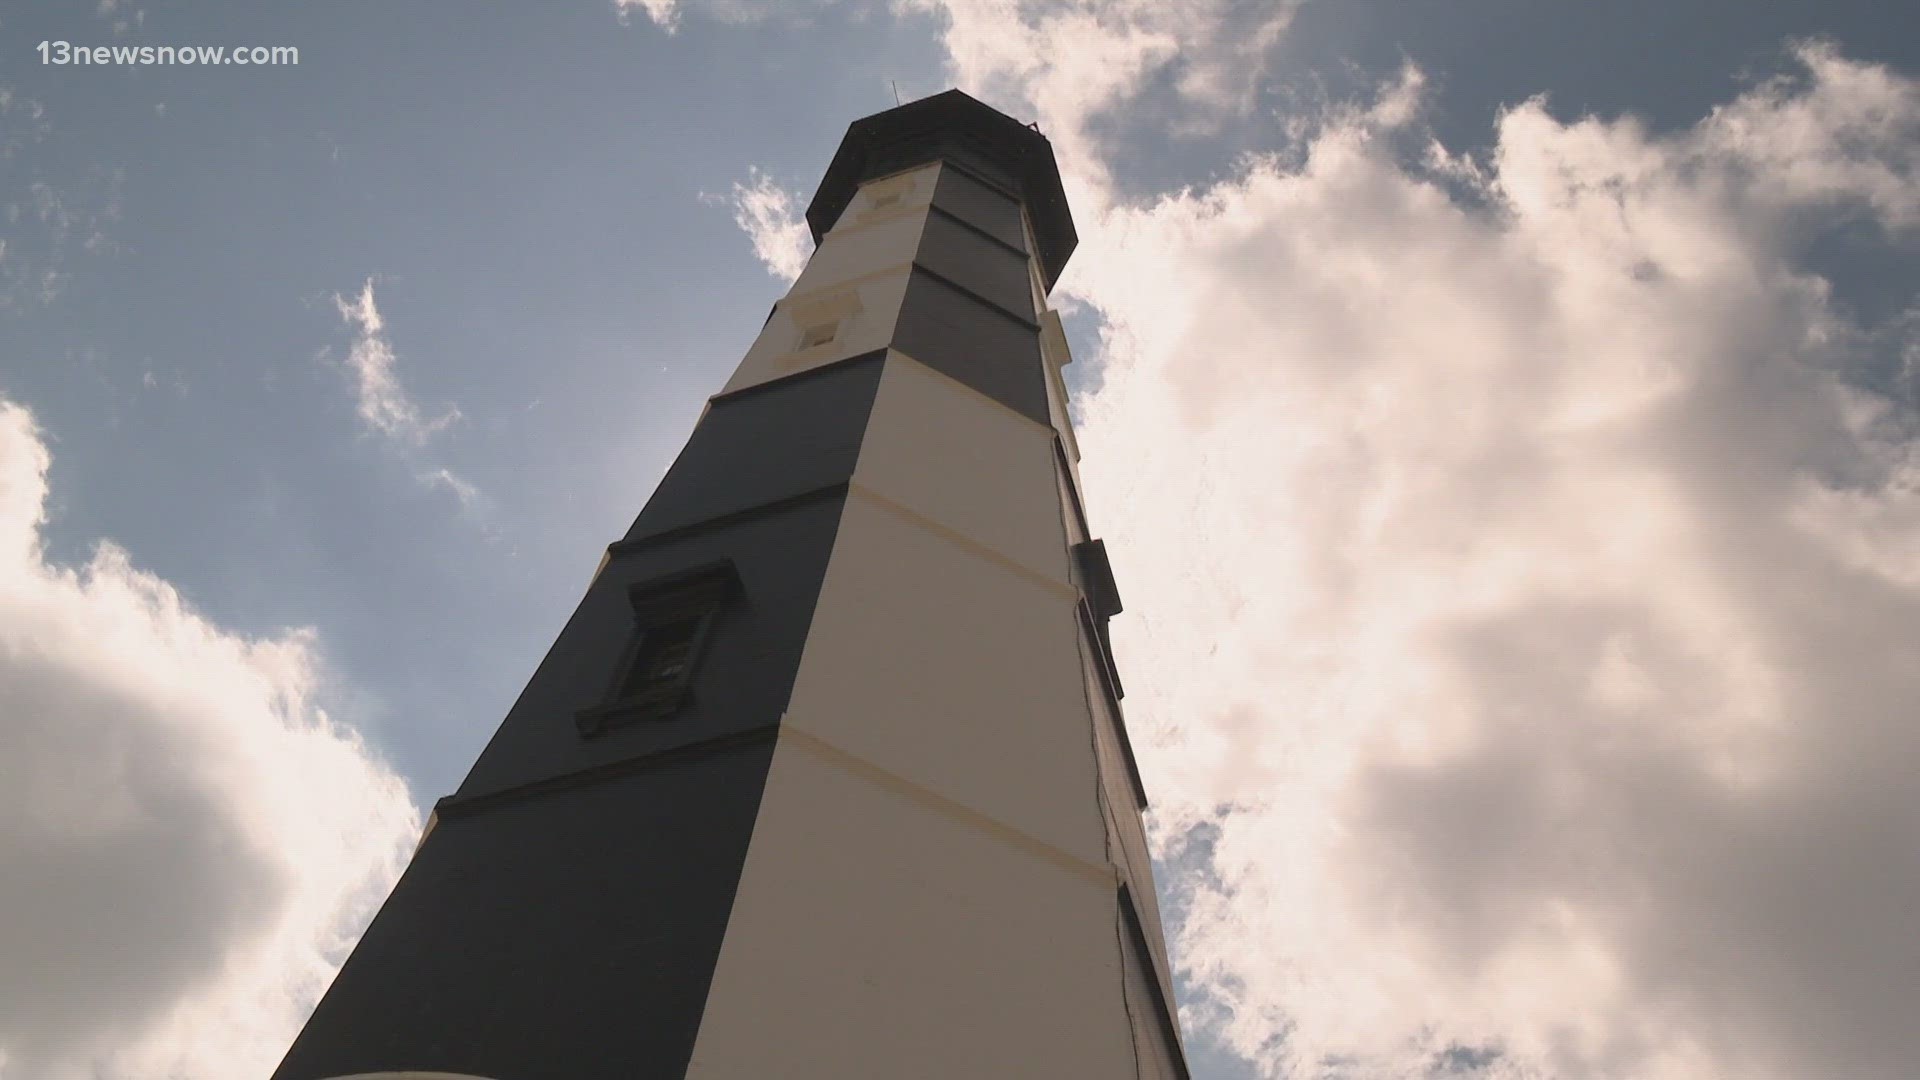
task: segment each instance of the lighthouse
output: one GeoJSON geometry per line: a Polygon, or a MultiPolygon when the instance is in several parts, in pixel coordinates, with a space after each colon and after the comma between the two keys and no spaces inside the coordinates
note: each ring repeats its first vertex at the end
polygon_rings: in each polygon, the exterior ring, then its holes
{"type": "Polygon", "coordinates": [[[1061,369],[1071,358],[1048,295],[1077,242],[1056,162],[1043,134],[955,90],[860,119],[849,127],[805,215],[817,247],[627,533],[610,544],[582,600],[457,791],[439,801],[410,864],[275,1073],[274,1080],[975,1080],[997,1078],[1170,1080],[1187,1076],[1142,816],[1147,800],[1128,740],[1106,624],[1122,607],[1104,547],[1088,526],[1061,369]]]}

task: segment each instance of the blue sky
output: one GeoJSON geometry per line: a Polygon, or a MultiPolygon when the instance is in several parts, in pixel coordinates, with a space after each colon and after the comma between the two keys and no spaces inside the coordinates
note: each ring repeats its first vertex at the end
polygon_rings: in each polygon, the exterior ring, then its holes
{"type": "Polygon", "coordinates": [[[1130,605],[1115,633],[1150,789],[1198,1077],[1461,1075],[1587,1077],[1794,1076],[1810,1060],[1892,1077],[1920,1048],[1888,1002],[1920,972],[1887,898],[1920,898],[1910,839],[1920,804],[1877,765],[1916,748],[1903,726],[1916,689],[1896,646],[1920,626],[1916,545],[1920,33],[1898,6],[1865,3],[1099,2],[689,3],[207,5],[115,2],[0,11],[0,336],[0,522],[10,529],[0,634],[16,694],[0,693],[21,777],[0,808],[36,886],[0,886],[1,944],[41,943],[36,980],[0,988],[0,1076],[239,1075],[276,1055],[411,842],[419,810],[453,788],[765,316],[803,246],[794,221],[849,120],[954,85],[1043,126],[1060,151],[1084,244],[1056,298],[1070,313],[1089,499],[1130,605]],[[95,933],[73,897],[100,881],[155,888],[129,847],[175,852],[177,904],[127,930],[119,957],[164,956],[137,987],[72,961],[95,933]],[[36,44],[291,44],[297,67],[43,66],[36,44]],[[59,811],[61,793],[148,793],[90,825],[59,811]],[[246,1001],[239,1065],[205,1064],[246,1001]],[[213,858],[243,836],[252,861],[213,858]]]}
{"type": "MultiPolygon", "coordinates": [[[[712,391],[746,347],[780,286],[758,267],[725,206],[706,202],[760,162],[818,170],[848,119],[885,105],[879,72],[799,104],[782,75],[757,63],[772,28],[665,35],[589,5],[502,18],[474,37],[443,7],[368,8],[252,22],[228,10],[154,10],[131,40],[296,42],[303,64],[239,79],[182,68],[17,68],[16,93],[44,103],[53,131],[10,162],[16,183],[42,178],[103,219],[101,251],[64,253],[60,296],[11,320],[6,384],[60,439],[53,549],[70,557],[104,535],[118,538],[222,625],[253,631],[312,624],[366,703],[356,719],[426,796],[450,789],[570,608],[603,543],[623,532],[712,391]],[[402,360],[405,389],[430,414],[457,407],[462,419],[410,464],[360,429],[351,381],[336,368],[350,339],[331,297],[356,294],[370,277],[402,360]],[[477,486],[482,498],[471,510],[412,474],[446,468],[477,486]],[[750,113],[760,134],[716,137],[750,113]],[[63,434],[83,428],[99,434],[69,447],[63,434]]],[[[868,49],[937,69],[938,55],[923,31],[916,51],[898,29],[872,20],[845,28],[868,49]]],[[[57,17],[3,28],[24,49],[46,36],[113,40],[101,21],[57,17]]]]}

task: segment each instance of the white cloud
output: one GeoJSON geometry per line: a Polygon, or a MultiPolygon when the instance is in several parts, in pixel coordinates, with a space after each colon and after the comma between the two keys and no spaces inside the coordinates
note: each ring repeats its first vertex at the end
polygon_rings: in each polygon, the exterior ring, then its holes
{"type": "Polygon", "coordinates": [[[755,168],[747,183],[735,182],[727,201],[731,206],[736,224],[750,239],[755,254],[772,275],[788,283],[794,281],[805,267],[814,247],[799,199],[755,168]]]}
{"type": "Polygon", "coordinates": [[[616,13],[623,23],[637,10],[670,34],[677,30],[680,13],[679,0],[613,0],[616,13]]]}
{"type": "Polygon", "coordinates": [[[50,564],[41,547],[49,456],[25,409],[0,401],[0,719],[0,927],[0,1074],[11,1080],[144,1080],[164,1076],[235,1080],[266,1076],[404,861],[419,822],[401,780],[313,703],[319,677],[311,632],[250,639],[227,632],[193,611],[166,582],[133,566],[126,552],[106,543],[80,568],[50,564]]]}
{"type": "Polygon", "coordinates": [[[442,466],[422,464],[419,448],[463,418],[457,406],[448,406],[438,417],[426,418],[401,384],[397,372],[397,358],[376,305],[372,279],[368,279],[356,298],[349,300],[337,294],[332,299],[343,320],[355,331],[345,365],[354,378],[359,416],[371,431],[392,439],[423,487],[445,489],[457,499],[464,511],[480,509],[485,499],[478,487],[442,466]]]}
{"type": "Polygon", "coordinates": [[[1913,83],[1882,66],[1849,62],[1831,45],[1816,44],[1800,47],[1798,57],[1821,92],[1800,94],[1796,81],[1783,75],[1717,110],[1702,130],[1702,153],[1748,164],[1761,199],[1772,202],[1865,201],[1882,224],[1904,230],[1920,225],[1920,109],[1915,109],[1913,83]]]}
{"type": "Polygon", "coordinates": [[[940,20],[952,79],[963,89],[1020,117],[1036,119],[1061,159],[1070,198],[1079,213],[1104,204],[1112,184],[1089,122],[1138,97],[1152,76],[1170,84],[1173,103],[1195,110],[1186,127],[1203,131],[1211,118],[1252,111],[1268,54],[1283,35],[1303,0],[1051,0],[1035,3],[1012,0],[892,0],[897,13],[932,15],[940,20]]]}
{"type": "Polygon", "coordinates": [[[685,15],[691,10],[706,18],[725,24],[740,25],[756,23],[775,18],[804,19],[816,9],[829,6],[833,0],[785,0],[777,5],[763,0],[695,0],[690,4],[683,0],[614,0],[613,6],[617,17],[623,25],[629,22],[632,13],[637,11],[670,35],[677,32],[685,15]]]}
{"type": "Polygon", "coordinates": [[[425,474],[422,481],[430,486],[436,485],[445,487],[454,495],[464,508],[475,508],[480,502],[482,497],[478,488],[473,484],[457,476],[442,466],[425,474]]]}
{"type": "Polygon", "coordinates": [[[400,382],[396,370],[397,361],[382,318],[376,306],[372,279],[367,280],[357,297],[349,300],[337,294],[332,298],[340,315],[356,332],[345,363],[355,379],[359,417],[373,430],[388,437],[417,445],[422,444],[460,419],[459,409],[450,406],[439,416],[429,419],[423,416],[400,382]]]}
{"type": "MultiPolygon", "coordinates": [[[[1053,143],[1072,204],[1083,214],[1104,208],[1113,197],[1107,164],[1090,129],[1092,121],[1138,95],[1149,76],[1169,73],[1179,100],[1208,114],[1251,110],[1265,55],[1285,31],[1302,0],[1067,0],[1053,3],[1020,3],[1015,0],[890,0],[897,16],[936,18],[949,59],[949,75],[957,85],[1023,119],[1033,117],[1053,143]]],[[[800,211],[804,201],[756,170],[748,183],[733,185],[734,217],[771,273],[789,282],[797,277],[813,247],[800,211]]],[[[734,4],[705,0],[699,10],[723,21],[749,21],[727,15],[734,4]]],[[[654,21],[671,26],[682,8],[676,0],[664,0],[654,21]]],[[[1404,77],[1419,78],[1411,66],[1404,77]]]]}

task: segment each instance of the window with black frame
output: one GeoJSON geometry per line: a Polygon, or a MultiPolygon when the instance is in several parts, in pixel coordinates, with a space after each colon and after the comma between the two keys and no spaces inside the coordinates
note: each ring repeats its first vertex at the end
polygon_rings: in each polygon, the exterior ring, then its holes
{"type": "Polygon", "coordinates": [[[731,561],[723,561],[635,585],[629,594],[634,616],[633,630],[601,701],[577,714],[576,722],[581,735],[597,735],[622,722],[668,719],[681,712],[690,701],[694,677],[720,613],[739,588],[737,575],[731,561]]]}

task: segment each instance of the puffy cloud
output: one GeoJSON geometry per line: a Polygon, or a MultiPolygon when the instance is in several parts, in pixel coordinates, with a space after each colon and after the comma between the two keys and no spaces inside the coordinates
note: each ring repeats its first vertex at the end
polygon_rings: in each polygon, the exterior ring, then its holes
{"type": "Polygon", "coordinates": [[[1701,130],[1701,151],[1714,160],[1743,162],[1750,169],[1762,203],[1866,202],[1879,222],[1897,230],[1920,226],[1920,111],[1915,108],[1913,82],[1882,66],[1849,62],[1831,44],[1809,43],[1796,51],[1818,91],[1803,94],[1794,78],[1779,76],[1715,112],[1701,130]]]}
{"type": "Polygon", "coordinates": [[[771,274],[788,283],[798,278],[815,247],[799,200],[767,176],[754,169],[747,183],[735,182],[727,201],[733,210],[735,223],[750,239],[755,254],[771,274]]]}
{"type": "Polygon", "coordinates": [[[1060,156],[1070,197],[1079,214],[1107,204],[1112,186],[1105,157],[1091,132],[1092,122],[1141,97],[1150,84],[1167,84],[1172,104],[1188,108],[1187,130],[1204,130],[1221,114],[1243,114],[1253,109],[1267,58],[1304,0],[1053,0],[1039,4],[1014,0],[893,0],[896,12],[931,15],[940,21],[952,77],[960,88],[1039,122],[1060,156]]]}
{"type": "Polygon", "coordinates": [[[50,458],[25,409],[0,401],[0,866],[0,957],[0,1074],[11,1080],[108,1080],[178,1076],[223,1080],[266,1076],[404,861],[419,821],[402,782],[314,703],[321,673],[309,631],[249,639],[223,630],[192,610],[168,583],[135,567],[124,550],[102,543],[83,567],[48,563],[40,544],[50,458]]]}

